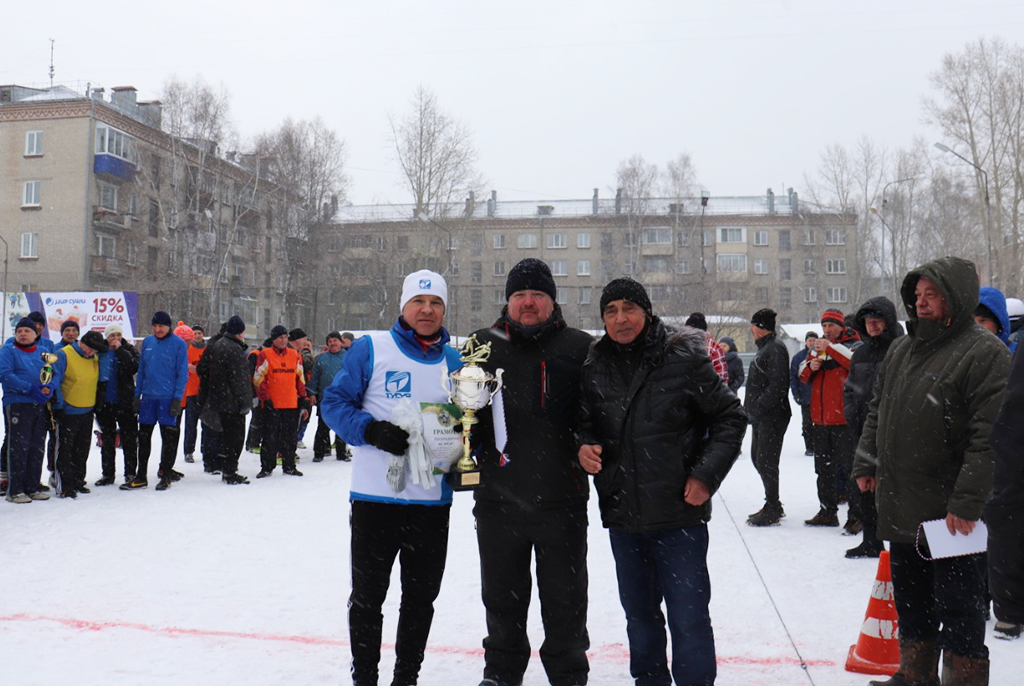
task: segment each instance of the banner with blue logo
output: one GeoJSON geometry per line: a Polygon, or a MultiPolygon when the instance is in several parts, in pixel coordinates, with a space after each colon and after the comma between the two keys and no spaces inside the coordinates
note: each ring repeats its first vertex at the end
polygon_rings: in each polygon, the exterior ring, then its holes
{"type": "Polygon", "coordinates": [[[122,326],[124,338],[135,338],[137,329],[137,314],[138,296],[137,292],[116,291],[112,292],[20,292],[5,294],[6,316],[2,322],[4,340],[13,335],[14,325],[31,311],[40,311],[48,324],[42,336],[52,341],[60,341],[60,325],[69,319],[77,322],[81,333],[91,330],[102,332],[110,323],[122,326]]]}

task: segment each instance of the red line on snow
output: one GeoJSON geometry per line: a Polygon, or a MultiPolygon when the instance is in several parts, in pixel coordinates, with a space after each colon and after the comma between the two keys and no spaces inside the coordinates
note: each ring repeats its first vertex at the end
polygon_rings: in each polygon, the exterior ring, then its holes
{"type": "MultiPolygon", "coordinates": [[[[177,627],[157,627],[139,623],[115,621],[96,621],[71,618],[22,614],[0,615],[0,622],[51,622],[73,629],[88,631],[101,631],[111,629],[130,629],[159,635],[216,638],[231,638],[248,640],[269,641],[316,646],[346,647],[350,645],[347,640],[313,636],[197,629],[177,627]]],[[[796,658],[785,656],[719,656],[717,660],[719,664],[762,666],[800,665],[796,658]]],[[[628,647],[620,643],[600,645],[588,653],[592,659],[615,661],[628,663],[629,656],[628,647]]],[[[426,653],[479,657],[483,655],[483,648],[467,648],[455,646],[427,645],[426,653]]],[[[838,664],[833,660],[806,660],[807,665],[815,667],[833,667],[838,664]]],[[[384,643],[381,648],[392,650],[395,645],[384,643]]],[[[534,658],[539,655],[534,650],[534,658]]]]}

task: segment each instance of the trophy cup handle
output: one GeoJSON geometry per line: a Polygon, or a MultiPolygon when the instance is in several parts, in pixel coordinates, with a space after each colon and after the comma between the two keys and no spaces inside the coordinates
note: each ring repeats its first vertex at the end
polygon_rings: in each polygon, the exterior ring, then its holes
{"type": "Polygon", "coordinates": [[[490,394],[490,399],[493,400],[494,395],[498,393],[503,386],[503,381],[502,376],[504,371],[502,368],[498,368],[495,372],[495,377],[493,382],[494,386],[490,394]]]}
{"type": "Polygon", "coordinates": [[[441,386],[447,395],[449,403],[453,402],[452,391],[451,387],[450,374],[449,375],[447,364],[443,364],[441,371],[441,386]]]}

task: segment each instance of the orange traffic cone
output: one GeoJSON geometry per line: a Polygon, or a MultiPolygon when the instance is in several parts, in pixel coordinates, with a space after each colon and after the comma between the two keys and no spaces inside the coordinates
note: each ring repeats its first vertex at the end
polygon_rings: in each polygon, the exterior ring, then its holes
{"type": "Polygon", "coordinates": [[[894,602],[888,551],[883,551],[880,555],[878,568],[875,581],[857,644],[850,647],[845,667],[846,671],[877,675],[893,675],[899,668],[900,657],[898,638],[898,617],[894,602]]]}

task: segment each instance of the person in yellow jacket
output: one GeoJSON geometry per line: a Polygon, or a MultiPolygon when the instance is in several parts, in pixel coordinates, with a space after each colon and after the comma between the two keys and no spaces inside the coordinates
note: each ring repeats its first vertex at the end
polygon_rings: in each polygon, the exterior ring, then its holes
{"type": "Polygon", "coordinates": [[[76,498],[78,493],[89,493],[85,479],[92,432],[94,409],[97,399],[99,372],[99,355],[108,351],[109,347],[101,334],[95,331],[87,331],[80,340],[66,345],[57,351],[57,359],[54,365],[57,377],[62,379],[60,404],[54,411],[58,426],[58,448],[56,460],[57,495],[62,498],[76,498]]]}
{"type": "Polygon", "coordinates": [[[288,345],[289,332],[284,326],[278,325],[271,330],[270,339],[271,345],[264,347],[257,357],[253,381],[262,410],[263,420],[262,442],[260,454],[261,469],[256,478],[265,478],[273,472],[279,452],[282,457],[283,472],[288,475],[303,476],[295,465],[299,423],[308,418],[308,406],[304,370],[300,353],[288,345]]]}

